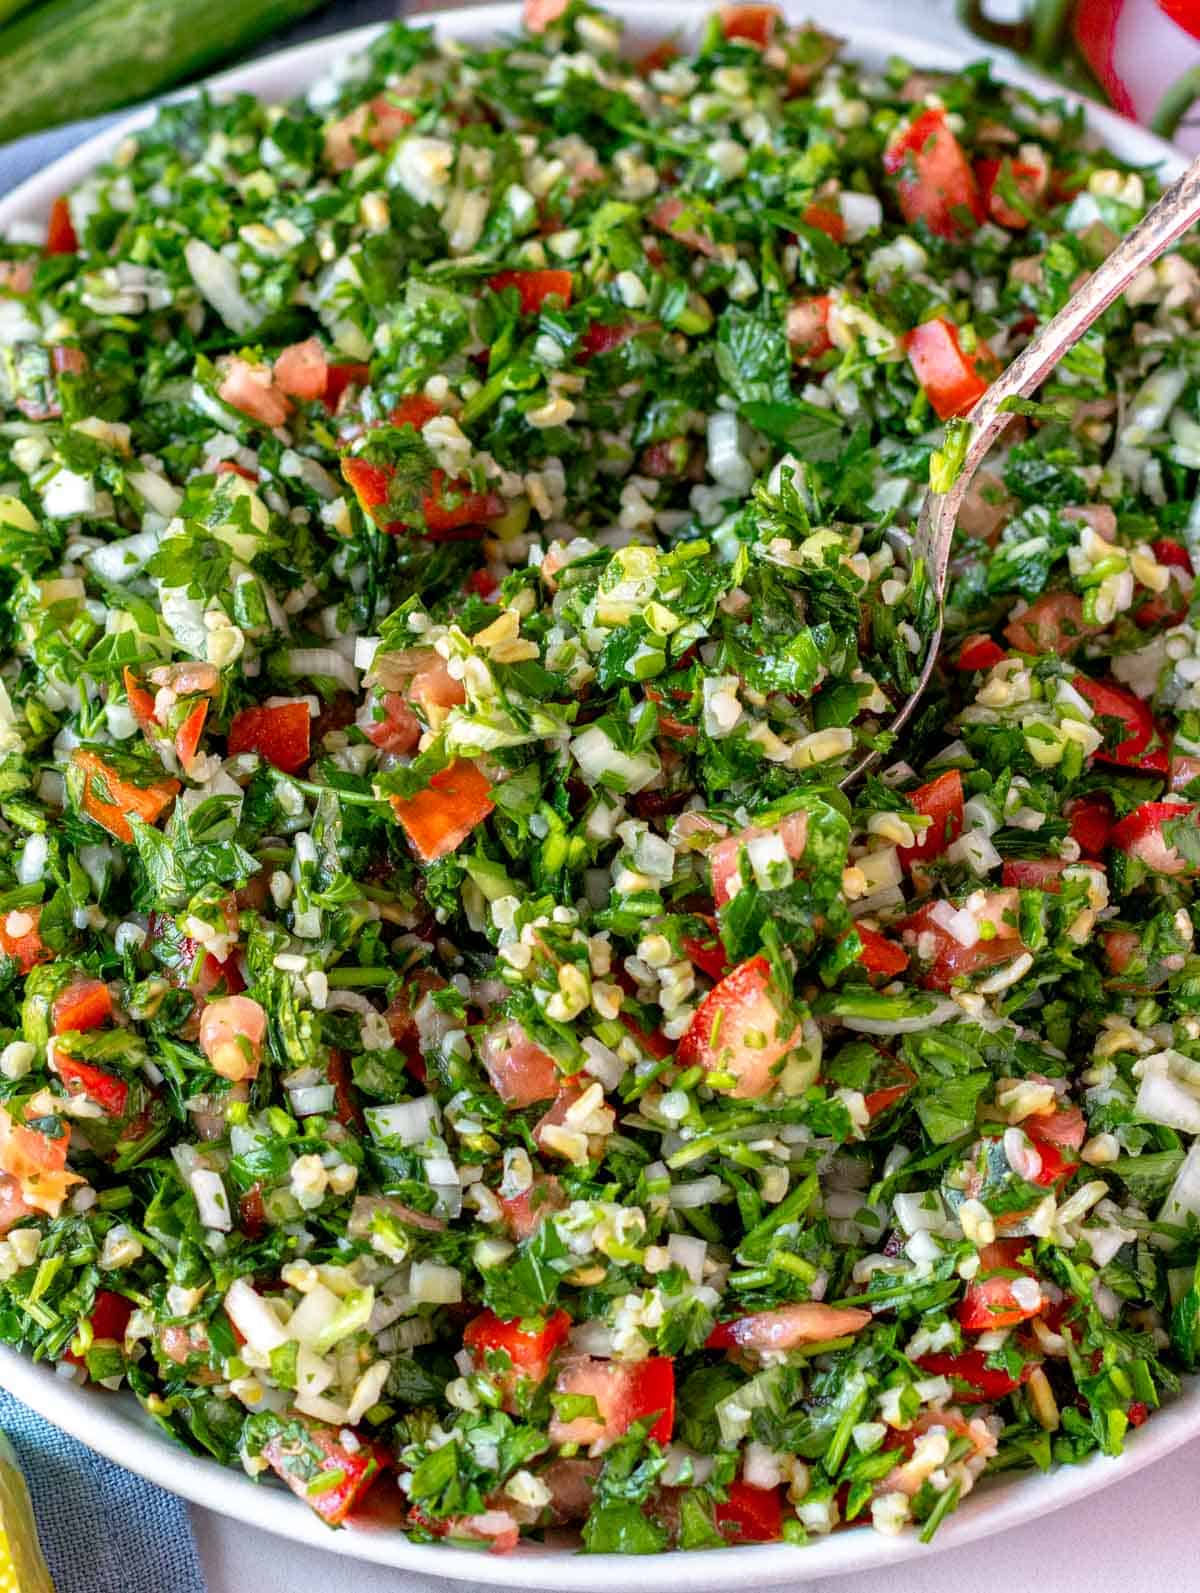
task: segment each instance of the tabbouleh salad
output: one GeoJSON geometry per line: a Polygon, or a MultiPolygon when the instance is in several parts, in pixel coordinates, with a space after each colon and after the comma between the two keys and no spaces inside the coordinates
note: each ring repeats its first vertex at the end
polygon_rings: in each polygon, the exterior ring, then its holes
{"type": "Polygon", "coordinates": [[[580,0],[531,0],[524,34],[481,50],[398,25],[295,104],[175,103],[52,211],[48,230],[11,237],[0,265],[0,561],[4,591],[0,753],[0,1337],[79,1382],[128,1388],[175,1439],[257,1476],[274,1471],[331,1526],[370,1508],[414,1537],[511,1549],[523,1537],[624,1553],[818,1537],[849,1523],[930,1537],[983,1474],[1116,1454],[1200,1357],[1200,964],[1190,907],[1200,864],[1200,642],[1189,618],[1200,517],[1200,279],[1192,242],[1146,271],[1018,416],[962,512],[941,669],[899,745],[885,727],[918,671],[933,608],[924,572],[898,563],[891,537],[962,454],[962,417],[998,370],[1143,212],[1156,180],[1091,146],[1078,112],[995,82],[982,64],[953,77],[843,63],[833,39],[753,5],[713,17],[694,56],[623,57],[619,22],[580,0]],[[846,770],[872,750],[876,771],[842,792],[846,770]]]}

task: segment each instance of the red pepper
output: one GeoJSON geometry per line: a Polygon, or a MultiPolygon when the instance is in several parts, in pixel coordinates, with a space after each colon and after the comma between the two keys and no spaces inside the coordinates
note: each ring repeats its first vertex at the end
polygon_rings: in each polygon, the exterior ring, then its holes
{"type": "Polygon", "coordinates": [[[46,253],[53,256],[78,253],[79,241],[72,222],[68,200],[65,196],[59,196],[52,203],[47,230],[46,253]]]}
{"type": "Polygon", "coordinates": [[[493,292],[501,293],[510,286],[515,288],[519,297],[521,313],[526,316],[538,313],[548,298],[555,296],[562,300],[564,307],[570,306],[573,282],[572,272],[564,269],[540,269],[536,270],[508,270],[497,273],[488,279],[488,286],[493,292]]]}
{"type": "Polygon", "coordinates": [[[472,761],[460,759],[434,775],[426,789],[408,798],[392,797],[391,803],[413,849],[422,862],[430,863],[454,851],[493,810],[490,782],[472,761]]]}
{"type": "Polygon", "coordinates": [[[227,753],[231,757],[244,752],[256,752],[275,767],[287,773],[298,773],[310,760],[310,714],[308,704],[301,700],[282,704],[245,709],[236,714],[231,723],[227,741],[227,753]]]}
{"type": "Polygon", "coordinates": [[[487,1310],[467,1324],[463,1336],[464,1345],[471,1353],[480,1369],[486,1369],[488,1355],[498,1352],[506,1354],[511,1365],[512,1380],[526,1379],[537,1384],[545,1380],[556,1352],[565,1344],[571,1327],[571,1319],[564,1310],[557,1310],[539,1322],[523,1319],[504,1320],[487,1310]]]}
{"type": "Polygon", "coordinates": [[[429,493],[423,499],[422,508],[430,541],[456,540],[464,534],[473,535],[504,514],[504,500],[496,493],[475,491],[466,482],[447,479],[441,469],[432,471],[429,493]]]}

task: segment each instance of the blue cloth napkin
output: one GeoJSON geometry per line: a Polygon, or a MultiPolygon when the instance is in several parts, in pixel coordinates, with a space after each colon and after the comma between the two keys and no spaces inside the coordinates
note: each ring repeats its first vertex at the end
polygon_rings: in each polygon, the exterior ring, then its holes
{"type": "MultiPolygon", "coordinates": [[[[9,1394],[0,1389],[0,1424],[15,1447],[31,1494],[45,1557],[59,1593],[205,1593],[206,1585],[185,1502],[99,1456],[49,1424],[9,1394]]],[[[124,110],[33,135],[0,147],[0,195],[7,192],[102,129],[129,114],[124,110]]],[[[404,7],[395,0],[343,0],[264,44],[259,54],[326,33],[396,16],[404,7]]]]}
{"type": "Polygon", "coordinates": [[[185,1502],[103,1458],[52,1426],[6,1392],[0,1390],[0,1425],[16,1449],[31,1495],[45,1557],[58,1593],[205,1593],[205,1582],[185,1502]]]}

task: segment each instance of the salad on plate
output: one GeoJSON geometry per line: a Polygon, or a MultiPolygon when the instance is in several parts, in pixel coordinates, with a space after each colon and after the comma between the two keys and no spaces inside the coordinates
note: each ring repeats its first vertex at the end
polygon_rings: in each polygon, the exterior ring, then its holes
{"type": "Polygon", "coordinates": [[[256,1476],[276,1473],[330,1525],[382,1511],[416,1538],[512,1549],[524,1538],[622,1554],[813,1538],[859,1522],[928,1539],[984,1475],[1118,1454],[1200,1357],[1200,964],[1191,912],[1200,865],[1200,640],[1190,618],[1200,526],[1200,279],[1193,242],[1148,269],[1018,414],[961,515],[937,678],[901,739],[886,728],[919,671],[933,598],[901,540],[927,486],[953,478],[974,400],[1153,199],[1156,178],[1093,147],[1079,111],[994,81],[984,64],[949,78],[897,60],[869,71],[765,5],[724,9],[690,52],[623,53],[620,22],[580,0],[529,0],[524,33],[478,49],[398,25],[292,105],[199,98],[167,107],[0,260],[0,1229],[0,1338],[80,1383],[128,1389],[175,1439],[256,1476]]]}

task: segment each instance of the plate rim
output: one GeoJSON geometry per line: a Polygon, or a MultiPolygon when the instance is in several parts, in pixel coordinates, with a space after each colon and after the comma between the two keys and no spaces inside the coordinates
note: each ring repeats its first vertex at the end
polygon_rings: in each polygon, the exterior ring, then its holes
{"type": "MultiPolygon", "coordinates": [[[[335,1554],[440,1578],[579,1593],[604,1593],[631,1574],[628,1558],[528,1546],[506,1556],[454,1547],[411,1543],[399,1530],[361,1526],[335,1533],[287,1489],[260,1486],[242,1473],[190,1452],[142,1424],[148,1421],[131,1396],[86,1389],[0,1344],[0,1386],[87,1447],[190,1502],[250,1525],[335,1554]]],[[[1043,1474],[1016,1474],[980,1488],[942,1527],[931,1545],[921,1545],[912,1533],[892,1539],[865,1527],[834,1534],[802,1551],[789,1544],[750,1546],[721,1552],[674,1551],[654,1559],[654,1586],[679,1593],[726,1589],[734,1575],[748,1587],[765,1587],[904,1564],[1030,1523],[1118,1483],[1200,1436],[1200,1386],[1192,1386],[1154,1416],[1119,1459],[1099,1456],[1043,1474]]],[[[781,0],[788,17],[826,25],[844,37],[850,56],[901,54],[935,69],[953,70],[985,57],[1006,82],[1083,108],[1090,129],[1129,160],[1175,173],[1185,165],[1182,155],[1147,130],[1031,71],[1006,52],[987,48],[955,24],[945,38],[945,19],[919,14],[906,29],[881,23],[876,0],[781,0]],[[919,31],[925,21],[944,30],[940,38],[919,31]]],[[[336,61],[364,47],[388,26],[378,22],[321,36],[207,78],[168,99],[185,99],[199,92],[280,94],[289,76],[308,85],[336,61]]],[[[81,181],[127,137],[149,125],[157,111],[154,104],[139,108],[87,139],[0,198],[0,231],[45,216],[54,197],[81,181]]],[[[511,0],[412,15],[409,21],[472,42],[516,31],[520,7],[511,0]]],[[[683,0],[607,0],[607,7],[627,23],[634,38],[693,31],[712,7],[683,0]]]]}

